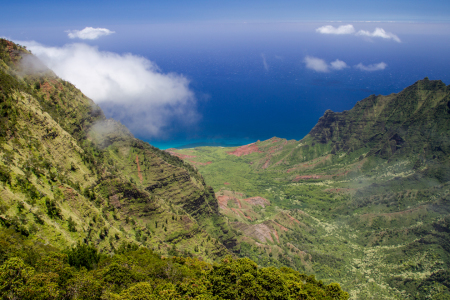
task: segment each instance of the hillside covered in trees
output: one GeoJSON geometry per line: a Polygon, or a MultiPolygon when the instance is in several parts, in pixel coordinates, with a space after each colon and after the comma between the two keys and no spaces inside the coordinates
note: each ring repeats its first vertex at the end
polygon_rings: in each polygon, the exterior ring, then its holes
{"type": "Polygon", "coordinates": [[[237,241],[238,231],[230,226],[228,219],[221,214],[214,192],[197,169],[177,157],[134,138],[127,128],[114,120],[105,118],[100,108],[71,84],[59,78],[42,64],[25,48],[4,39],[0,40],[0,298],[10,299],[348,299],[348,295],[335,283],[327,284],[289,268],[262,268],[248,258],[237,258],[241,248],[237,241]]]}

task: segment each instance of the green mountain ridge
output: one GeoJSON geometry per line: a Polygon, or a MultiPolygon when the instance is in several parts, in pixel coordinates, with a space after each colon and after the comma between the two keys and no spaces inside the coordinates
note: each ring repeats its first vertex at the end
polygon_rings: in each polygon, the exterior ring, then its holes
{"type": "Polygon", "coordinates": [[[440,81],[424,78],[399,93],[386,96],[371,96],[358,102],[351,110],[338,113],[328,110],[306,137],[299,141],[274,138],[245,146],[232,148],[202,147],[170,151],[196,165],[208,184],[213,187],[219,202],[220,211],[229,218],[231,226],[237,230],[241,256],[247,256],[261,265],[283,265],[318,276],[326,282],[338,281],[350,294],[352,299],[447,299],[450,294],[449,276],[450,252],[449,244],[450,204],[449,150],[450,132],[450,88],[440,81]]]}
{"type": "Polygon", "coordinates": [[[357,103],[353,109],[340,113],[326,112],[309,134],[313,141],[324,144],[333,143],[332,154],[341,151],[351,151],[365,148],[369,150],[368,155],[375,155],[382,158],[388,158],[405,155],[420,154],[420,160],[445,158],[450,151],[449,144],[449,122],[450,104],[449,87],[440,81],[431,81],[427,78],[416,83],[399,93],[386,96],[377,96],[373,95],[357,103]]]}
{"type": "Polygon", "coordinates": [[[1,220],[6,227],[13,227],[34,239],[43,241],[57,247],[74,245],[81,241],[92,243],[102,251],[113,252],[123,243],[134,243],[158,250],[161,254],[176,253],[203,258],[212,262],[231,253],[236,244],[233,232],[219,213],[213,192],[204,182],[203,177],[190,165],[133,137],[126,127],[114,120],[105,118],[100,108],[71,84],[58,78],[51,71],[40,66],[37,72],[29,62],[31,55],[26,49],[6,40],[1,40],[1,135],[0,139],[2,184],[0,188],[1,202],[1,220]]]}

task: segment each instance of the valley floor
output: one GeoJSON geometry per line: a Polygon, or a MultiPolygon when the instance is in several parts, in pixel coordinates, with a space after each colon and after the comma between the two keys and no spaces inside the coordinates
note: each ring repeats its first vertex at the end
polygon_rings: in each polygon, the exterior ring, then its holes
{"type": "Polygon", "coordinates": [[[350,294],[352,299],[386,299],[390,298],[415,299],[443,299],[450,295],[448,286],[450,257],[448,245],[450,220],[449,216],[450,184],[419,178],[410,161],[388,161],[364,156],[365,152],[335,155],[327,154],[309,160],[297,150],[302,147],[302,142],[274,138],[269,140],[237,148],[205,147],[169,151],[197,167],[207,183],[213,187],[218,200],[221,213],[226,216],[231,227],[237,230],[241,256],[250,258],[262,266],[288,266],[307,273],[312,273],[326,282],[339,282],[350,294]]]}

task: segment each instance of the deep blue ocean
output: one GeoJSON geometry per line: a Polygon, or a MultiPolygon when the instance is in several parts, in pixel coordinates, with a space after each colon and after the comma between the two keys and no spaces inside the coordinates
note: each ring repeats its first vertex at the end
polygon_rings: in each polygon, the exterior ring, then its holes
{"type": "Polygon", "coordinates": [[[242,145],[276,136],[283,138],[300,140],[308,133],[327,109],[335,111],[349,110],[360,100],[372,94],[385,95],[398,92],[424,77],[441,80],[450,85],[450,54],[450,32],[433,24],[424,26],[389,24],[358,24],[371,31],[378,25],[397,34],[402,42],[380,39],[365,39],[354,36],[334,36],[317,34],[314,29],[318,24],[310,24],[297,30],[294,26],[277,27],[269,25],[250,29],[237,26],[230,28],[177,31],[158,32],[151,28],[138,44],[135,37],[130,36],[128,44],[108,46],[118,52],[127,52],[131,46],[134,54],[143,55],[157,64],[163,72],[174,72],[186,76],[191,82],[190,86],[197,98],[197,110],[202,117],[194,126],[184,127],[174,122],[173,127],[166,136],[159,138],[138,137],[162,149],[174,147],[192,147],[205,145],[224,146],[242,145]],[[324,59],[327,63],[339,59],[346,62],[349,67],[343,70],[321,73],[305,68],[304,58],[308,55],[324,59]],[[360,63],[367,65],[385,62],[388,67],[379,71],[362,71],[353,67],[360,63]]]}

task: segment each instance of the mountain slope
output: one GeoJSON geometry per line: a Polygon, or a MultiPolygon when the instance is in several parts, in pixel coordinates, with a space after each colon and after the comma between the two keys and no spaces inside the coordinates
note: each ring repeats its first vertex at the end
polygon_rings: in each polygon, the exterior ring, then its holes
{"type": "Polygon", "coordinates": [[[94,244],[105,252],[113,252],[123,243],[135,243],[155,249],[163,254],[167,253],[201,257],[207,260],[216,260],[230,253],[236,244],[234,232],[219,213],[214,193],[204,182],[203,177],[188,164],[137,139],[120,123],[105,118],[100,108],[71,84],[59,78],[44,66],[24,48],[1,38],[0,43],[0,127],[0,197],[0,220],[3,225],[14,228],[33,239],[59,247],[73,245],[82,241],[94,244]]]}
{"type": "Polygon", "coordinates": [[[386,96],[371,96],[359,102],[350,110],[342,113],[326,112],[309,134],[310,138],[315,142],[326,144],[331,142],[333,146],[332,152],[345,151],[363,148],[369,148],[370,152],[383,158],[388,158],[394,155],[399,156],[403,155],[420,154],[425,158],[434,156],[447,157],[450,151],[449,135],[450,131],[450,92],[448,87],[440,81],[431,81],[427,78],[416,83],[399,93],[386,96]]]}

